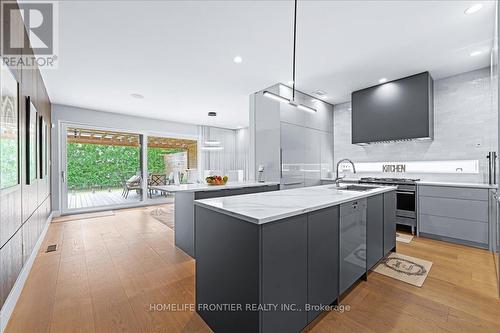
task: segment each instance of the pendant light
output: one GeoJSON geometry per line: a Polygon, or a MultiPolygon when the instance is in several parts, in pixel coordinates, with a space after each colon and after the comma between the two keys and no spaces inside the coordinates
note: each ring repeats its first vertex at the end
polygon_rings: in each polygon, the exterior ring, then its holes
{"type": "Polygon", "coordinates": [[[280,102],[287,103],[296,107],[304,111],[311,112],[317,112],[317,110],[308,106],[302,104],[296,103],[295,99],[295,95],[296,89],[295,90],[296,76],[296,41],[297,19],[297,4],[298,0],[294,0],[294,19],[293,42],[293,56],[292,75],[293,79],[292,84],[292,99],[289,99],[276,94],[269,91],[264,91],[263,95],[269,98],[280,102]]]}
{"type": "MultiPolygon", "coordinates": [[[[208,139],[204,141],[204,145],[200,148],[204,151],[220,151],[224,149],[224,148],[219,140],[208,139]]],[[[208,111],[208,116],[211,117],[216,117],[217,115],[217,113],[213,111],[209,112],[208,111]]]]}

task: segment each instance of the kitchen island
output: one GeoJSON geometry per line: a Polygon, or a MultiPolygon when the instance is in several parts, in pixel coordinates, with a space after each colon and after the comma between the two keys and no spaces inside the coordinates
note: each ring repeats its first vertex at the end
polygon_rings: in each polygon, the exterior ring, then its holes
{"type": "Polygon", "coordinates": [[[367,271],[388,253],[395,250],[395,215],[396,207],[395,186],[361,186],[338,188],[330,185],[202,200],[196,200],[196,310],[214,332],[299,332],[321,313],[338,302],[339,297],[361,278],[366,278],[367,271]]]}
{"type": "Polygon", "coordinates": [[[174,194],[174,205],[175,245],[195,259],[195,239],[194,223],[195,215],[194,200],[245,194],[279,190],[279,183],[275,182],[229,182],[224,185],[191,184],[152,186],[151,189],[174,194]]]}

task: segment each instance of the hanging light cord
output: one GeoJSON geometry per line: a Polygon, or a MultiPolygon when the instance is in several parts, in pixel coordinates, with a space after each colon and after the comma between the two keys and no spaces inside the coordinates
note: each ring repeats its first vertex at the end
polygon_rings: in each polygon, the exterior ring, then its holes
{"type": "Polygon", "coordinates": [[[295,84],[296,80],[295,76],[296,66],[296,43],[297,15],[297,0],[295,0],[294,3],[294,22],[293,43],[293,66],[292,73],[293,71],[292,77],[293,75],[292,82],[292,101],[295,101],[295,84]]]}

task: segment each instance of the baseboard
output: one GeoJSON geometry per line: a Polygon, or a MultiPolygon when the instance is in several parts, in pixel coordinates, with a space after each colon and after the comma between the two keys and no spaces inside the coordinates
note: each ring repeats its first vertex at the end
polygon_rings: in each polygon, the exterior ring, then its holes
{"type": "Polygon", "coordinates": [[[52,218],[58,217],[62,215],[61,214],[59,210],[55,210],[57,211],[52,211],[51,214],[52,218]]]}
{"type": "Polygon", "coordinates": [[[28,277],[36,257],[47,232],[49,226],[53,216],[52,212],[47,219],[44,228],[37,241],[31,254],[21,271],[0,312],[0,333],[4,332],[7,326],[9,320],[20,296],[26,281],[28,277]]]}

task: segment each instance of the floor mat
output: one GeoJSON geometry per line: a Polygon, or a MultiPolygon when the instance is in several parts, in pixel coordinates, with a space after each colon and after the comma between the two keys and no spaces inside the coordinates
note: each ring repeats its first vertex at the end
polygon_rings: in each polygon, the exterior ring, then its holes
{"type": "Polygon", "coordinates": [[[412,240],[414,236],[413,235],[409,235],[400,233],[396,233],[396,241],[404,243],[410,243],[412,240]]]}
{"type": "Polygon", "coordinates": [[[387,257],[385,258],[372,270],[378,273],[410,284],[419,287],[421,287],[425,281],[432,266],[432,262],[412,257],[397,253],[392,253],[387,257]]]}

